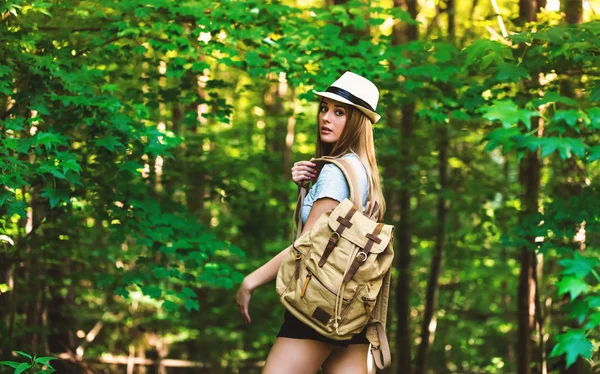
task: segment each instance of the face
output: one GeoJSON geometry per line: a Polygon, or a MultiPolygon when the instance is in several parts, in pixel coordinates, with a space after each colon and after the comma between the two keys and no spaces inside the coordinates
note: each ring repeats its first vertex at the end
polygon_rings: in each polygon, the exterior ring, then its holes
{"type": "Polygon", "coordinates": [[[346,124],[346,109],[341,103],[332,99],[323,98],[320,105],[319,110],[318,123],[319,121],[319,133],[321,141],[325,143],[335,143],[340,137],[346,124]]]}

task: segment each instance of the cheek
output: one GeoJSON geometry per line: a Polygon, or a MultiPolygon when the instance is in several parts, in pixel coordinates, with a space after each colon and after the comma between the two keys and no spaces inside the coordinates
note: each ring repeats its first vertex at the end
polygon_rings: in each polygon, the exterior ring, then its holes
{"type": "Polygon", "coordinates": [[[342,133],[345,127],[346,123],[346,118],[345,116],[339,118],[337,124],[336,122],[336,127],[338,131],[336,131],[340,134],[342,133]]]}

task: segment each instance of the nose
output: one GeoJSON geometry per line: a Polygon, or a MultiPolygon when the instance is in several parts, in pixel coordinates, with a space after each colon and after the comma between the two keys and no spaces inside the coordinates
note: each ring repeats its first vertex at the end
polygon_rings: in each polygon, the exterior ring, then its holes
{"type": "Polygon", "coordinates": [[[329,111],[326,111],[323,115],[323,120],[329,122],[330,122],[330,114],[331,116],[330,112],[332,111],[327,110],[329,111]]]}

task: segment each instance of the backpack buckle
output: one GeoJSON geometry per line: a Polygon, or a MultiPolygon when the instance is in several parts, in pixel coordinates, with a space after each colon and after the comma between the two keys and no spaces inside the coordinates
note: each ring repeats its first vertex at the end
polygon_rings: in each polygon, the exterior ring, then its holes
{"type": "Polygon", "coordinates": [[[356,256],[356,260],[361,263],[362,263],[366,262],[367,258],[367,254],[365,252],[361,251],[359,251],[356,256]],[[361,254],[362,256],[362,257],[360,256],[361,254]]]}

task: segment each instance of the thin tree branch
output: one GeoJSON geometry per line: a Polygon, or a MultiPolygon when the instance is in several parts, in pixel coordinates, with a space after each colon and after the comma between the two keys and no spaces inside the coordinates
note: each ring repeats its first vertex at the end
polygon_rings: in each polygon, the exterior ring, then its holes
{"type": "Polygon", "coordinates": [[[503,36],[499,34],[493,29],[488,25],[485,26],[485,27],[488,32],[497,38],[499,42],[500,42],[508,46],[512,46],[512,44],[508,41],[503,36]]]}

